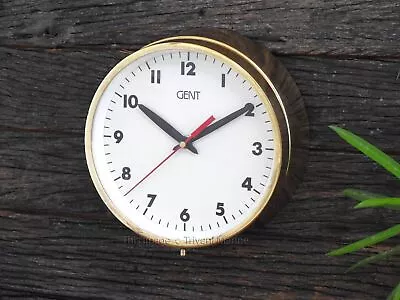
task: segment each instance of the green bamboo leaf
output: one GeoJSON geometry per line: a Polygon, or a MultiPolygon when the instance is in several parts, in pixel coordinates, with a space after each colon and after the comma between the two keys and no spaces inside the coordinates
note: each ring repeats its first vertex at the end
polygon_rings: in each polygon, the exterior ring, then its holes
{"type": "Polygon", "coordinates": [[[368,199],[361,202],[353,208],[359,209],[360,208],[368,208],[383,207],[396,209],[400,209],[400,198],[374,198],[372,199],[368,199]]]}
{"type": "Polygon", "coordinates": [[[400,245],[391,249],[377,254],[364,259],[352,265],[346,272],[349,272],[354,270],[354,269],[362,267],[372,263],[374,263],[384,259],[386,259],[392,256],[400,254],[400,245]]]}
{"type": "Polygon", "coordinates": [[[392,158],[376,147],[369,143],[365,140],[349,131],[336,126],[328,126],[333,130],[343,139],[351,145],[360,151],[380,165],[384,168],[389,172],[399,179],[400,179],[400,164],[392,158]]]}
{"type": "Polygon", "coordinates": [[[330,256],[337,256],[349,253],[354,252],[368,246],[374,245],[385,240],[397,235],[400,233],[400,224],[398,224],[386,230],[373,235],[341,248],[332,251],[327,254],[330,256]]]}
{"type": "Polygon", "coordinates": [[[400,281],[399,283],[389,296],[387,299],[390,300],[400,300],[400,281]]]}
{"type": "Polygon", "coordinates": [[[365,191],[357,189],[345,189],[343,192],[345,196],[354,199],[358,201],[363,201],[368,199],[377,198],[388,198],[388,197],[383,195],[372,193],[365,191]]]}

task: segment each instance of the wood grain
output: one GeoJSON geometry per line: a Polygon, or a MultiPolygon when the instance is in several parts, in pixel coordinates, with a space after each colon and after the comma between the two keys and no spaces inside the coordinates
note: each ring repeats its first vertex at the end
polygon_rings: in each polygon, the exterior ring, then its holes
{"type": "Polygon", "coordinates": [[[65,50],[52,51],[3,48],[0,53],[4,57],[0,81],[0,108],[2,113],[0,132],[0,182],[1,270],[0,295],[48,298],[80,298],[85,297],[123,299],[128,296],[135,299],[152,298],[181,298],[312,299],[375,299],[387,294],[396,282],[399,266],[381,263],[353,274],[343,274],[349,265],[362,257],[360,253],[341,258],[328,258],[323,254],[341,245],[388,227],[396,222],[396,215],[384,210],[351,211],[352,201],[341,197],[340,192],[344,187],[353,186],[391,194],[398,191],[398,184],[383,171],[340,141],[326,126],[330,124],[343,124],[368,138],[399,159],[400,153],[393,141],[399,134],[400,85],[397,79],[399,60],[382,61],[299,57],[285,57],[281,58],[297,82],[304,97],[310,118],[311,132],[310,159],[305,179],[295,198],[270,225],[251,228],[230,244],[210,249],[192,250],[186,258],[180,258],[176,251],[156,246],[137,237],[119,223],[107,210],[92,186],[85,163],[83,147],[84,121],[91,98],[99,82],[112,66],[128,53],[119,51],[65,50]]]}
{"type": "Polygon", "coordinates": [[[223,0],[213,1],[209,0],[203,1],[190,0],[184,1],[167,0],[159,1],[131,1],[127,0],[107,1],[92,0],[71,2],[39,0],[34,2],[27,0],[2,0],[2,8],[0,12],[0,36],[1,44],[10,46],[55,48],[62,47],[79,47],[122,48],[135,49],[145,44],[166,36],[174,35],[189,28],[212,27],[231,29],[267,44],[272,51],[281,53],[301,55],[319,55],[390,56],[399,57],[400,19],[400,5],[397,1],[387,0],[374,1],[364,0],[339,0],[335,1],[301,0],[288,1],[270,0],[256,0],[250,1],[236,0],[227,2],[223,0]]]}
{"type": "Polygon", "coordinates": [[[362,135],[399,160],[398,138],[400,133],[400,63],[399,41],[400,29],[400,5],[395,1],[342,0],[334,1],[259,1],[174,1],[170,0],[156,1],[54,1],[0,0],[0,279],[0,298],[65,299],[322,299],[384,299],[400,278],[399,260],[384,262],[348,274],[344,271],[354,262],[399,241],[394,239],[380,246],[340,258],[330,258],[325,255],[328,251],[388,227],[399,221],[398,214],[388,210],[353,210],[354,201],[342,197],[341,192],[345,187],[354,187],[391,195],[399,195],[399,182],[340,140],[327,126],[333,124],[344,126],[362,135]],[[266,45],[277,54],[297,82],[305,101],[310,123],[310,156],[304,181],[292,202],[269,224],[254,226],[226,244],[217,247],[190,251],[187,257],[179,257],[177,251],[155,245],[136,236],[117,221],[106,208],[93,187],[85,163],[83,139],[86,114],[92,97],[100,81],[117,62],[134,50],[153,40],[185,30],[205,26],[233,29],[266,45]]]}

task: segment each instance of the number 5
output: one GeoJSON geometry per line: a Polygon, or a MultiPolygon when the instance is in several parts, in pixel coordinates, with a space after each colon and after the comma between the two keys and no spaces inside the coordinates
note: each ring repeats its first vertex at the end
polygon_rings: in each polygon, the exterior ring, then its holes
{"type": "Polygon", "coordinates": [[[225,212],[224,205],[224,203],[218,203],[217,202],[216,215],[221,216],[223,216],[225,212]]]}

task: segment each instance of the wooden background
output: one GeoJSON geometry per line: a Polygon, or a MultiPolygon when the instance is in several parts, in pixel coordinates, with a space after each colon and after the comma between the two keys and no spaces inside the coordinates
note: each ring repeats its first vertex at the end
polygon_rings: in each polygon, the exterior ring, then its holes
{"type": "Polygon", "coordinates": [[[165,298],[180,299],[384,299],[400,278],[400,261],[384,262],[348,274],[344,273],[348,266],[366,255],[386,248],[381,246],[340,258],[328,258],[325,252],[390,226],[399,221],[398,216],[387,210],[351,210],[355,202],[340,195],[345,187],[357,187],[391,195],[400,194],[398,182],[343,142],[328,129],[329,124],[338,124],[359,133],[400,160],[400,3],[394,0],[296,0],[172,1],[88,0],[84,1],[22,0],[0,0],[0,297],[64,299],[161,299],[165,298]],[[156,39],[176,34],[185,29],[206,26],[232,29],[267,46],[282,60],[297,82],[306,103],[311,129],[310,158],[305,179],[294,200],[267,226],[248,230],[231,243],[213,248],[191,251],[182,259],[175,250],[155,246],[140,239],[123,226],[110,214],[92,186],[86,166],[84,154],[84,124],[90,101],[100,81],[116,63],[131,52],[156,39]]]}

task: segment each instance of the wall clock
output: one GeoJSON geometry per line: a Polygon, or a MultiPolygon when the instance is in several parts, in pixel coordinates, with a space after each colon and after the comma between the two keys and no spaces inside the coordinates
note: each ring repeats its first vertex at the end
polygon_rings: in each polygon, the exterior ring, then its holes
{"type": "Polygon", "coordinates": [[[87,118],[85,139],[86,157],[91,177],[100,196],[112,213],[125,225],[142,236],[158,243],[183,249],[214,245],[234,236],[258,219],[268,220],[289,200],[303,173],[307,150],[308,125],[303,101],[294,81],[283,66],[263,47],[233,32],[218,30],[201,30],[157,41],[128,56],[115,66],[103,80],[93,98],[87,118]]]}

